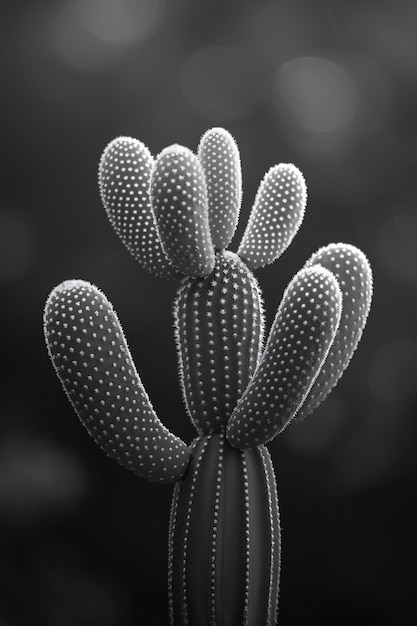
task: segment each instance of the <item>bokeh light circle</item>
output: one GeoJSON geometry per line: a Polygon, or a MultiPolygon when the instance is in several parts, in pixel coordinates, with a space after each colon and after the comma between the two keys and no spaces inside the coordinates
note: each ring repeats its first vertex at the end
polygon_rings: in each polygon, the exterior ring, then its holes
{"type": "Polygon", "coordinates": [[[118,0],[118,3],[123,6],[130,18],[133,26],[133,38],[135,42],[142,41],[153,35],[161,23],[165,13],[166,5],[166,0],[118,0]]]}
{"type": "Polygon", "coordinates": [[[357,108],[358,96],[356,85],[350,76],[341,66],[334,62],[324,58],[306,56],[293,59],[283,64],[278,70],[274,81],[273,90],[274,103],[279,113],[283,115],[296,127],[303,130],[318,133],[327,133],[341,131],[349,124],[354,116],[357,108]]]}
{"type": "Polygon", "coordinates": [[[155,30],[161,20],[165,0],[74,0],[65,2],[54,8],[51,18],[50,28],[56,51],[66,64],[76,70],[95,71],[105,68],[116,60],[132,45],[150,36],[155,30]]]}
{"type": "Polygon", "coordinates": [[[86,31],[95,37],[111,44],[118,44],[122,45],[131,43],[134,38],[134,33],[132,20],[122,4],[114,0],[82,0],[75,4],[78,10],[80,20],[86,31]]]}

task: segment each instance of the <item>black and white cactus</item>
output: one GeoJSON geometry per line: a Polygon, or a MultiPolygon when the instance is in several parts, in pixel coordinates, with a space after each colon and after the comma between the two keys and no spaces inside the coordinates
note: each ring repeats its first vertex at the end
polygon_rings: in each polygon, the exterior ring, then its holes
{"type": "Polygon", "coordinates": [[[175,483],[169,533],[169,614],[172,625],[219,625],[272,626],[277,620],[280,561],[280,526],[274,469],[265,445],[292,421],[300,420],[313,411],[339,380],[359,342],[369,311],[372,294],[372,273],[365,255],[351,244],[331,244],[317,251],[288,285],[265,343],[262,295],[252,270],[274,262],[290,244],[303,219],[307,196],[304,177],[293,164],[276,165],[266,174],[258,190],[249,220],[237,253],[226,250],[236,229],[242,196],[240,158],[235,141],[225,129],[213,128],[203,135],[196,154],[178,145],[164,149],[155,160],[140,141],[122,136],[109,143],[100,161],[99,178],[101,197],[111,223],[128,250],[150,273],[179,281],[174,312],[180,379],[186,410],[198,434],[190,446],[168,431],[157,417],[136,370],[115,311],[100,289],[82,280],[68,280],[57,286],[48,297],[44,315],[45,338],[53,365],[71,403],[87,430],[108,455],[140,476],[162,483],[175,483]]]}

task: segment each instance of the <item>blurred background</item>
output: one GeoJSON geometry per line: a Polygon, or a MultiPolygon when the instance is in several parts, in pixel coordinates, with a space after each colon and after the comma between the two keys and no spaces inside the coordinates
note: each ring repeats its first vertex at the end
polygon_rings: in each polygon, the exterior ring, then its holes
{"type": "Polygon", "coordinates": [[[0,228],[1,341],[3,358],[0,433],[0,626],[102,626],[163,625],[167,623],[166,557],[171,489],[137,479],[106,458],[82,428],[65,397],[49,361],[43,340],[42,317],[44,302],[51,288],[66,278],[82,278],[99,285],[117,309],[140,374],[159,416],[171,430],[189,442],[195,434],[183,410],[178,381],[171,312],[175,286],[148,276],[125,251],[105,217],[97,189],[97,165],[104,146],[118,134],[142,139],[154,154],[175,141],[195,149],[204,130],[222,125],[234,135],[241,150],[244,190],[240,227],[231,247],[236,250],[263,172],[277,162],[293,162],[304,172],[309,190],[308,210],[298,236],[277,264],[256,273],[264,292],[268,322],[272,320],[286,284],[314,250],[331,241],[347,241],[365,250],[374,270],[374,301],[367,328],[350,367],[327,401],[305,423],[290,428],[270,446],[277,474],[283,530],[283,569],[280,610],[281,626],[312,624],[409,625],[417,623],[416,584],[417,528],[417,384],[417,3],[413,0],[222,0],[31,0],[2,0],[0,20],[1,139],[0,228]]]}

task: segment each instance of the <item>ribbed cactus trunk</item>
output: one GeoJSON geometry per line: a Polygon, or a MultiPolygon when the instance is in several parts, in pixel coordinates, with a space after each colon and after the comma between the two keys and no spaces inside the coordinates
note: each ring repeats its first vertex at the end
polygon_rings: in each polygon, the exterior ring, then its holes
{"type": "Polygon", "coordinates": [[[174,308],[177,346],[184,399],[190,416],[200,434],[191,447],[190,461],[186,475],[177,485],[174,492],[171,515],[169,547],[170,620],[176,626],[272,626],[276,620],[279,576],[279,519],[275,477],[269,454],[263,445],[240,449],[230,446],[224,434],[231,414],[258,365],[263,346],[263,313],[259,287],[252,273],[235,253],[223,251],[217,253],[214,271],[205,279],[188,279],[179,289],[174,308]]]}
{"type": "Polygon", "coordinates": [[[280,562],[280,534],[278,504],[274,472],[268,450],[263,446],[242,450],[230,447],[223,432],[200,436],[193,445],[189,467],[185,478],[176,485],[172,502],[169,545],[169,569],[170,621],[177,626],[272,626],[276,624],[280,562]]]}

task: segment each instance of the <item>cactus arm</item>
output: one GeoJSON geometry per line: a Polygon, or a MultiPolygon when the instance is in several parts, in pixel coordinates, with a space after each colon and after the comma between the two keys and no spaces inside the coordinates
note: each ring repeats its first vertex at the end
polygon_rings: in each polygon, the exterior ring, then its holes
{"type": "Polygon", "coordinates": [[[134,365],[121,327],[111,304],[95,286],[80,280],[65,281],[53,289],[47,300],[44,313],[44,332],[49,353],[56,372],[72,405],[86,429],[105,452],[119,463],[142,477],[162,483],[176,482],[183,477],[187,469],[190,454],[185,443],[168,431],[159,420],[155,413],[134,365]]]}
{"type": "Polygon", "coordinates": [[[169,279],[177,279],[182,277],[171,265],[162,248],[150,200],[150,184],[151,174],[154,164],[154,160],[148,149],[141,141],[128,137],[118,137],[109,143],[102,154],[99,166],[99,186],[102,202],[110,222],[120,239],[128,250],[140,264],[152,274],[169,279]]]}
{"type": "Polygon", "coordinates": [[[164,149],[157,157],[151,180],[151,189],[152,203],[164,251],[174,266],[185,275],[192,276],[206,276],[214,269],[215,256],[209,228],[207,192],[204,174],[200,161],[189,149],[178,145],[174,145],[164,149]]]}
{"type": "Polygon", "coordinates": [[[300,270],[292,280],[286,290],[271,329],[261,361],[251,381],[229,420],[226,433],[230,444],[241,449],[259,445],[267,442],[284,429],[300,408],[322,365],[335,336],[340,321],[342,298],[339,286],[332,273],[317,265],[300,270]]]}
{"type": "Polygon", "coordinates": [[[242,193],[242,179],[239,150],[235,141],[231,134],[223,128],[212,128],[207,131],[200,140],[198,151],[198,155],[202,165],[207,185],[208,205],[208,211],[211,235],[214,246],[221,250],[228,246],[236,229],[241,205],[242,193]]]}
{"type": "Polygon", "coordinates": [[[306,267],[318,264],[328,269],[336,276],[343,295],[343,310],[340,324],[333,343],[326,358],[325,362],[300,411],[296,416],[295,421],[300,421],[308,415],[319,405],[335,386],[347,367],[356,349],[364,329],[371,305],[373,286],[372,270],[364,253],[353,245],[341,243],[332,243],[318,250],[306,263],[306,267]]]}
{"type": "Polygon", "coordinates": [[[290,244],[298,230],[303,219],[307,200],[307,192],[304,178],[300,170],[291,164],[280,164],[271,168],[264,177],[259,187],[247,226],[237,252],[250,268],[255,269],[272,263],[283,253],[290,244]]]}

